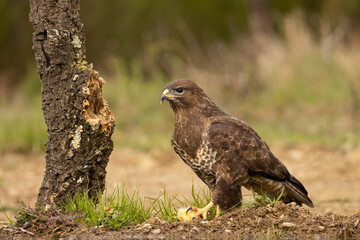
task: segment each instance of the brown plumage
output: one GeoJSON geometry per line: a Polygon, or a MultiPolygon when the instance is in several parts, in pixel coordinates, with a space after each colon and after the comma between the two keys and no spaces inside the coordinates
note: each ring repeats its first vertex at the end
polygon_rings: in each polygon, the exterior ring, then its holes
{"type": "Polygon", "coordinates": [[[284,203],[294,202],[301,206],[303,203],[313,208],[313,203],[309,198],[304,187],[272,153],[267,145],[251,127],[242,121],[225,113],[215,105],[199,86],[190,80],[177,80],[170,83],[164,88],[161,101],[168,100],[175,114],[175,127],[171,141],[174,150],[182,159],[212,191],[212,201],[201,214],[206,217],[206,212],[211,206],[216,205],[222,210],[226,210],[242,201],[241,186],[259,193],[266,192],[269,196],[274,197],[283,192],[281,199],[284,203]]]}

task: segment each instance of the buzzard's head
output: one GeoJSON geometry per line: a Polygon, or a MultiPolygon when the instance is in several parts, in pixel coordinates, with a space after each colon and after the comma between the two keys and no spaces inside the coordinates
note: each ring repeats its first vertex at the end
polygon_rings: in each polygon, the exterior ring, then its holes
{"type": "Polygon", "coordinates": [[[195,112],[190,109],[195,109],[196,115],[200,113],[209,116],[220,115],[224,115],[225,113],[217,107],[197,84],[189,80],[176,80],[166,85],[162,92],[161,103],[166,99],[176,114],[181,114],[186,113],[186,115],[190,115],[195,112]]]}
{"type": "Polygon", "coordinates": [[[195,83],[189,80],[176,80],[166,85],[162,93],[161,102],[167,100],[170,104],[172,108],[182,108],[195,105],[201,102],[207,98],[202,89],[195,83]]]}

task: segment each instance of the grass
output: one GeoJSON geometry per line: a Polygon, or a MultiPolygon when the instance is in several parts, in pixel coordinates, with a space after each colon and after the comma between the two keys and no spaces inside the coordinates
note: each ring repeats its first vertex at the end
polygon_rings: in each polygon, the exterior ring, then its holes
{"type": "Polygon", "coordinates": [[[161,193],[160,193],[158,197],[154,198],[149,197],[148,199],[149,199],[153,208],[153,215],[162,219],[166,221],[170,221],[170,222],[174,221],[178,221],[177,216],[177,212],[179,208],[179,206],[182,206],[181,200],[179,200],[178,196],[169,196],[166,192],[165,187],[161,193]]]}
{"type": "Polygon", "coordinates": [[[97,202],[90,198],[86,192],[76,194],[73,199],[71,199],[61,207],[64,213],[81,211],[84,215],[83,220],[86,224],[94,226],[105,226],[111,229],[117,229],[132,224],[139,224],[150,218],[153,211],[153,206],[145,206],[144,199],[140,198],[138,190],[137,190],[132,193],[128,193],[124,185],[117,187],[110,195],[106,190],[103,196],[99,195],[97,198],[98,202],[97,202]]]}
{"type": "Polygon", "coordinates": [[[273,206],[279,201],[283,194],[283,192],[280,193],[277,197],[273,198],[269,196],[266,192],[262,192],[259,194],[254,191],[255,190],[250,190],[252,191],[252,195],[254,200],[253,199],[252,205],[257,206],[265,206],[269,205],[273,206]]]}
{"type": "MultiPolygon", "coordinates": [[[[200,187],[196,192],[194,185],[192,189],[192,199],[186,199],[184,196],[182,201],[176,196],[169,196],[165,189],[155,198],[147,197],[140,197],[138,189],[131,193],[126,190],[125,184],[115,188],[114,192],[108,193],[106,189],[103,195],[99,194],[97,198],[93,199],[88,196],[87,192],[78,193],[61,206],[61,211],[55,210],[48,212],[43,209],[26,206],[22,204],[19,211],[16,216],[16,222],[8,217],[7,218],[10,224],[16,223],[18,225],[29,224],[32,220],[33,222],[42,221],[52,221],[51,216],[59,216],[89,226],[102,226],[114,230],[130,225],[143,223],[148,219],[152,217],[156,217],[165,221],[173,222],[178,221],[177,216],[178,209],[189,204],[201,207],[205,206],[210,200],[210,192],[204,188],[200,187]]],[[[4,208],[3,213],[7,216],[4,208]]]]}
{"type": "Polygon", "coordinates": [[[0,152],[5,151],[27,152],[32,151],[38,152],[45,150],[44,144],[47,139],[46,129],[41,109],[40,99],[31,103],[27,102],[24,100],[18,99],[9,106],[0,105],[0,117],[1,121],[0,134],[0,152]]]}
{"type": "Polygon", "coordinates": [[[47,215],[45,211],[41,211],[41,213],[38,211],[36,211],[41,209],[34,209],[22,202],[21,203],[20,209],[17,213],[15,217],[16,219],[16,221],[10,220],[17,225],[20,225],[27,224],[34,220],[35,219],[43,219],[48,216],[47,215]]]}
{"type": "MultiPolygon", "coordinates": [[[[210,190],[206,187],[202,187],[196,188],[192,186],[191,198],[182,197],[182,200],[177,196],[169,196],[164,188],[158,196],[154,198],[148,197],[140,197],[138,189],[130,193],[126,189],[126,184],[117,187],[110,194],[106,189],[103,195],[99,194],[97,198],[93,199],[88,196],[87,192],[78,193],[61,206],[60,210],[52,209],[50,211],[39,208],[33,208],[22,203],[18,212],[15,217],[16,221],[10,218],[6,213],[6,208],[1,208],[10,224],[15,224],[20,226],[29,224],[31,222],[49,222],[48,225],[53,224],[54,220],[61,218],[65,222],[73,221],[88,226],[102,226],[114,230],[130,225],[139,224],[153,217],[169,222],[179,221],[177,215],[179,208],[194,206],[201,208],[205,206],[210,202],[211,196],[210,190]]],[[[272,199],[265,193],[260,195],[253,192],[253,200],[249,202],[243,203],[243,207],[248,207],[266,206],[269,204],[273,205],[281,198],[280,194],[276,199],[272,199]]],[[[208,213],[208,220],[214,219],[216,208],[212,207],[208,213]]]]}
{"type": "Polygon", "coordinates": [[[273,225],[272,224],[272,229],[267,229],[267,232],[265,238],[267,240],[276,240],[286,238],[286,236],[284,236],[287,232],[287,231],[282,229],[278,229],[273,225]]]}
{"type": "MultiPolygon", "coordinates": [[[[161,192],[157,198],[149,198],[152,202],[152,204],[154,211],[153,215],[162,219],[166,221],[178,221],[177,215],[179,208],[187,208],[191,206],[195,206],[199,208],[205,207],[211,200],[211,192],[206,186],[195,188],[193,183],[191,193],[191,198],[187,198],[183,196],[181,198],[177,195],[173,196],[168,196],[165,189],[161,192]]],[[[211,208],[208,213],[208,219],[212,219],[215,216],[216,210],[215,208],[211,208]]]]}
{"type": "Polygon", "coordinates": [[[247,201],[243,200],[242,204],[242,208],[250,208],[254,207],[269,206],[267,205],[273,206],[279,201],[282,195],[282,193],[278,195],[274,198],[270,197],[266,192],[261,192],[260,194],[251,189],[251,199],[247,201]]]}
{"type": "Polygon", "coordinates": [[[13,208],[9,208],[5,206],[4,207],[1,201],[0,202],[0,212],[2,212],[6,218],[10,225],[11,223],[11,225],[15,224],[15,221],[8,215],[7,215],[6,211],[9,210],[14,210],[13,208]]]}

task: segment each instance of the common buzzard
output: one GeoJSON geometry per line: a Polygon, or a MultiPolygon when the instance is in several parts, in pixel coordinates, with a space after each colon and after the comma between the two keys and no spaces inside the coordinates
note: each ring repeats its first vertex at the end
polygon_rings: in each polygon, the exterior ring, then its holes
{"type": "Polygon", "coordinates": [[[282,193],[281,200],[286,203],[294,202],[300,206],[304,203],[310,207],[314,207],[305,188],[272,153],[267,145],[251,127],[244,122],[227,114],[217,107],[197,84],[189,80],[176,80],[165,86],[162,93],[161,102],[167,99],[175,114],[175,128],[171,140],[171,144],[175,151],[182,159],[210,189],[212,193],[211,202],[195,214],[206,219],[207,211],[213,206],[217,206],[217,214],[240,203],[242,199],[241,186],[261,194],[265,192],[271,197],[275,197],[282,193]]]}

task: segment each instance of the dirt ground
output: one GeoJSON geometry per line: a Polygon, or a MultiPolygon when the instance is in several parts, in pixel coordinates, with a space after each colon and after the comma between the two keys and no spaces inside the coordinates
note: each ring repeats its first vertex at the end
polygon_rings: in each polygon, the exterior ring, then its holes
{"type": "MultiPolygon", "coordinates": [[[[178,234],[184,238],[191,236],[197,238],[202,238],[204,232],[210,233],[215,239],[218,233],[223,237],[266,235],[271,236],[279,234],[335,234],[343,236],[355,232],[359,235],[360,204],[360,147],[345,146],[340,149],[333,149],[326,147],[307,145],[290,148],[280,145],[270,146],[274,154],[285,164],[292,174],[302,182],[307,189],[310,197],[315,205],[314,209],[297,207],[289,205],[280,204],[271,209],[265,208],[250,209],[228,214],[211,222],[197,221],[190,223],[163,223],[159,220],[124,229],[115,233],[119,236],[135,237],[142,234],[149,234],[156,238],[163,238],[164,234],[178,234]]],[[[139,187],[141,195],[156,197],[165,186],[168,194],[190,196],[192,184],[203,185],[193,172],[170,150],[165,152],[155,151],[149,153],[139,152],[129,149],[119,149],[112,153],[108,168],[107,183],[109,191],[125,180],[129,192],[139,187]]],[[[0,200],[3,206],[10,208],[15,208],[23,201],[33,205],[36,200],[38,189],[42,180],[45,163],[43,154],[22,154],[8,153],[0,156],[0,200]]],[[[102,229],[94,229],[92,237],[98,236],[102,229]]],[[[0,212],[0,222],[6,222],[5,216],[0,212]]],[[[5,226],[1,225],[0,233],[4,233],[5,226]]],[[[7,210],[8,215],[13,216],[14,212],[7,210]]]]}

